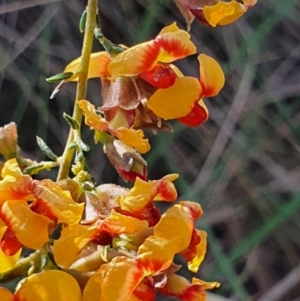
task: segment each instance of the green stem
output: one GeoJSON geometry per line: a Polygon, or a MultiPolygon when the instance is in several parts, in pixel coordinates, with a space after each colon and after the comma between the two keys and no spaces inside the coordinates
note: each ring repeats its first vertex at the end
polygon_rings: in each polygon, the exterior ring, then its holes
{"type": "MultiPolygon", "coordinates": [[[[87,79],[90,56],[92,50],[93,38],[93,31],[96,26],[97,0],[88,0],[87,9],[87,16],[86,20],[85,31],[80,64],[78,72],[79,74],[75,101],[73,113],[72,117],[80,126],[82,121],[82,113],[80,109],[77,104],[77,100],[85,99],[87,86],[87,79]]],[[[71,127],[69,134],[67,142],[61,160],[60,167],[58,172],[57,181],[64,179],[68,177],[71,164],[74,152],[73,148],[69,149],[68,147],[70,143],[74,140],[74,135],[73,130],[71,127]]]]}

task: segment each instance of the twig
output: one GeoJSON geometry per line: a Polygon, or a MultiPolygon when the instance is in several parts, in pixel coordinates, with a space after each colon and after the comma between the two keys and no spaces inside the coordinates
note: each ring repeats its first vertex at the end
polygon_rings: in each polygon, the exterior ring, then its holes
{"type": "MultiPolygon", "coordinates": [[[[82,51],[81,60],[78,73],[79,73],[79,77],[78,81],[75,101],[74,105],[74,109],[72,117],[81,126],[82,117],[82,113],[80,109],[77,104],[77,100],[85,99],[87,84],[87,78],[90,56],[92,50],[93,38],[94,36],[93,31],[96,25],[97,0],[89,0],[87,7],[87,16],[85,28],[85,32],[82,51]]],[[[72,128],[70,130],[69,135],[62,158],[57,178],[58,181],[67,178],[69,173],[70,167],[74,152],[74,149],[68,147],[71,141],[72,142],[74,137],[72,128]]]]}

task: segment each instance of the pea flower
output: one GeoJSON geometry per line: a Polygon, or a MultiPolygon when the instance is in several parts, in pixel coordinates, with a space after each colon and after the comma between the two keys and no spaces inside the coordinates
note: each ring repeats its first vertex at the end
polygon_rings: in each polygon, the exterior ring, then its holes
{"type": "Polygon", "coordinates": [[[97,114],[94,106],[86,100],[79,100],[78,104],[85,116],[85,122],[90,128],[95,130],[95,141],[101,141],[104,145],[104,150],[112,164],[124,180],[134,181],[137,176],[145,180],[147,176],[147,168],[146,170],[147,163],[139,153],[145,153],[149,151],[150,147],[148,140],[144,138],[144,134],[142,130],[129,129],[122,124],[123,117],[119,115],[117,119],[122,123],[121,125],[116,127],[116,131],[110,128],[108,123],[104,118],[97,114]],[[106,137],[105,139],[101,138],[106,131],[117,139],[106,137]]]}
{"type": "MultiPolygon", "coordinates": [[[[101,52],[92,54],[90,60],[90,64],[88,72],[88,78],[101,78],[102,84],[102,88],[103,104],[99,109],[104,112],[104,116],[108,123],[110,129],[116,130],[118,127],[123,126],[130,128],[135,125],[135,116],[138,115],[143,121],[159,128],[162,123],[158,117],[154,118],[153,113],[149,112],[145,100],[157,89],[163,89],[173,85],[177,76],[169,64],[174,61],[196,53],[196,47],[191,41],[188,33],[179,29],[175,23],[174,23],[162,29],[158,36],[154,39],[127,49],[110,59],[108,52],[101,52]]],[[[64,72],[74,72],[73,77],[68,81],[77,81],[76,71],[79,65],[79,59],[76,59],[65,68],[64,72]]]]}
{"type": "Polygon", "coordinates": [[[196,126],[208,119],[208,110],[202,98],[205,97],[211,97],[217,95],[223,86],[225,81],[224,74],[219,64],[212,58],[204,54],[198,55],[200,79],[184,76],[177,68],[173,67],[178,75],[173,85],[165,89],[159,89],[148,99],[148,107],[158,116],[165,119],[177,119],[183,123],[192,126],[196,126]]]}
{"type": "Polygon", "coordinates": [[[184,17],[188,25],[188,30],[195,17],[200,20],[203,24],[208,25],[214,27],[218,25],[226,25],[230,24],[234,22],[247,12],[247,10],[256,4],[257,0],[242,0],[243,4],[235,0],[232,0],[228,2],[217,0],[174,0],[184,17]]]}
{"type": "Polygon", "coordinates": [[[106,184],[98,186],[95,192],[86,192],[85,207],[85,212],[81,224],[66,225],[63,229],[60,238],[54,242],[54,256],[56,263],[63,267],[69,268],[77,260],[88,251],[91,245],[100,246],[108,246],[112,247],[119,238],[120,235],[126,235],[135,234],[145,231],[148,227],[152,227],[159,221],[160,215],[159,210],[152,204],[153,200],[162,200],[170,202],[176,201],[177,193],[172,181],[176,179],[178,175],[168,175],[159,180],[150,181],[146,182],[136,177],[134,186],[131,190],[112,184],[106,184]]]}
{"type": "Polygon", "coordinates": [[[63,190],[59,183],[55,183],[50,180],[35,181],[28,175],[23,175],[15,159],[10,159],[5,164],[2,170],[2,179],[0,182],[0,232],[1,236],[0,253],[1,264],[0,271],[3,272],[10,270],[14,265],[19,257],[23,246],[33,249],[38,249],[45,243],[49,241],[49,237],[53,229],[58,223],[75,224],[80,221],[83,211],[83,204],[76,204],[68,191],[63,190]]]}
{"type": "MultiPolygon", "coordinates": [[[[163,215],[158,223],[154,226],[152,235],[149,235],[139,246],[136,253],[130,252],[127,256],[122,254],[113,258],[110,262],[101,265],[100,269],[96,273],[88,282],[83,293],[83,300],[89,300],[92,293],[99,295],[101,301],[112,300],[118,301],[133,300],[155,300],[156,291],[169,295],[175,296],[182,300],[205,300],[205,289],[210,289],[219,286],[217,282],[207,283],[195,277],[191,283],[187,280],[175,274],[178,269],[173,263],[174,256],[189,248],[193,240],[194,226],[195,220],[201,216],[202,210],[199,204],[187,201],[181,201],[170,209],[163,215]]],[[[195,261],[193,266],[198,268],[204,256],[206,243],[205,234],[197,242],[197,255],[194,256],[195,261]]]]}

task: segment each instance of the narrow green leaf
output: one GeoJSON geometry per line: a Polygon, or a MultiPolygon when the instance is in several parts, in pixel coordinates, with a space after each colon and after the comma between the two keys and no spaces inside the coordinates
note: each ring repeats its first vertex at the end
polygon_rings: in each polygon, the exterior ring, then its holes
{"type": "Polygon", "coordinates": [[[55,75],[48,78],[46,78],[46,81],[50,83],[53,83],[59,81],[65,80],[70,78],[75,74],[72,72],[63,72],[65,73],[60,73],[55,75]]]}
{"type": "Polygon", "coordinates": [[[38,173],[39,170],[43,169],[44,165],[45,164],[40,163],[40,164],[33,165],[28,167],[23,170],[23,173],[26,174],[31,174],[38,173]]]}
{"type": "Polygon", "coordinates": [[[78,145],[83,151],[88,152],[90,149],[90,147],[81,140],[79,140],[78,145]]]}
{"type": "Polygon", "coordinates": [[[63,115],[64,118],[72,128],[72,129],[77,130],[79,129],[79,125],[76,120],[69,115],[65,113],[63,115]]]}
{"type": "Polygon", "coordinates": [[[77,153],[74,161],[75,161],[76,164],[77,162],[82,160],[84,156],[83,152],[81,151],[77,153]]]}
{"type": "Polygon", "coordinates": [[[37,136],[36,137],[37,143],[40,149],[43,153],[45,155],[50,159],[54,161],[56,161],[58,157],[56,156],[45,142],[43,139],[37,136]]]}
{"type": "Polygon", "coordinates": [[[84,10],[81,16],[79,23],[79,29],[82,34],[85,30],[86,20],[87,16],[87,12],[88,11],[84,10]]]}

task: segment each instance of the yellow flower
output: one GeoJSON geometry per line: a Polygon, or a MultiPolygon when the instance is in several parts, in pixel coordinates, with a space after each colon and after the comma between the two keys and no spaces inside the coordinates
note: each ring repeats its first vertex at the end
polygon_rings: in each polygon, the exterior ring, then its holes
{"type": "Polygon", "coordinates": [[[167,284],[158,290],[165,295],[174,296],[183,301],[206,301],[206,294],[205,290],[216,288],[220,286],[220,284],[216,282],[206,282],[194,277],[191,283],[183,277],[175,274],[169,274],[167,280],[167,284]]]}
{"type": "Polygon", "coordinates": [[[20,251],[23,246],[33,249],[38,249],[45,243],[49,241],[50,229],[58,223],[74,224],[80,221],[83,211],[83,204],[77,204],[71,197],[69,192],[62,189],[59,183],[55,183],[50,180],[44,180],[42,181],[34,180],[28,175],[23,175],[15,159],[11,159],[6,162],[2,170],[2,179],[0,182],[0,216],[1,250],[0,255],[6,269],[10,270],[20,255],[20,251]]]}
{"type": "Polygon", "coordinates": [[[230,24],[234,22],[247,12],[246,11],[257,3],[257,0],[242,0],[243,4],[235,0],[232,0],[228,2],[216,0],[174,0],[184,17],[187,23],[189,28],[195,17],[200,20],[203,24],[208,25],[214,27],[218,25],[226,25],[230,24]]]}
{"type": "Polygon", "coordinates": [[[129,194],[118,197],[116,201],[122,210],[132,211],[136,211],[141,209],[146,206],[154,200],[161,200],[171,202],[175,201],[177,197],[177,192],[174,186],[173,181],[178,178],[178,174],[171,174],[166,176],[159,180],[155,180],[146,182],[141,179],[137,178],[132,189],[130,189],[129,194]]]}
{"type": "Polygon", "coordinates": [[[86,100],[79,100],[78,104],[85,116],[85,123],[93,129],[101,132],[106,131],[122,141],[129,147],[135,148],[138,152],[142,153],[146,153],[150,150],[150,146],[148,142],[148,139],[144,139],[144,134],[142,130],[129,129],[123,126],[119,126],[115,129],[109,128],[109,124],[106,120],[96,113],[95,108],[91,103],[86,100]]]}
{"type": "MultiPolygon", "coordinates": [[[[155,300],[152,299],[156,289],[166,294],[176,296],[182,300],[205,300],[205,289],[209,289],[218,286],[218,283],[206,283],[198,279],[194,278],[192,283],[181,277],[174,274],[173,260],[175,255],[182,252],[188,248],[193,240],[194,226],[195,220],[201,216],[202,210],[199,204],[187,201],[183,201],[168,210],[161,218],[159,222],[154,226],[153,235],[148,236],[138,248],[136,256],[129,257],[123,256],[118,256],[108,263],[102,265],[94,277],[95,281],[100,283],[100,289],[98,290],[101,295],[100,300],[105,301],[112,300],[116,301],[131,300],[155,300]]],[[[202,261],[198,259],[204,256],[203,243],[199,242],[201,251],[195,255],[192,270],[197,270],[198,266],[202,261]]],[[[200,239],[205,238],[204,234],[200,239]]]]}
{"type": "Polygon", "coordinates": [[[70,275],[62,271],[54,270],[47,270],[40,273],[34,274],[26,278],[19,284],[15,294],[12,293],[7,289],[3,287],[0,287],[0,300],[5,301],[20,301],[18,300],[27,301],[67,301],[81,301],[81,293],[80,288],[76,280],[70,275]]]}
{"type": "MultiPolygon", "coordinates": [[[[152,70],[152,75],[147,74],[144,79],[157,88],[166,88],[165,82],[168,77],[172,76],[172,71],[162,64],[168,64],[174,61],[196,53],[196,46],[190,41],[190,37],[188,33],[179,29],[175,23],[170,25],[163,28],[157,37],[153,40],[129,48],[115,57],[108,66],[108,70],[111,77],[114,79],[121,76],[130,77],[137,76],[152,70]]],[[[170,86],[172,83],[172,79],[169,84],[170,86]]]]}
{"type": "Polygon", "coordinates": [[[165,119],[176,119],[190,126],[196,126],[200,124],[208,118],[208,111],[203,101],[202,97],[211,97],[217,95],[223,86],[225,81],[224,74],[219,64],[212,58],[204,54],[198,55],[200,79],[184,76],[182,74],[177,68],[173,67],[178,75],[175,82],[171,87],[164,89],[159,89],[148,99],[148,107],[158,116],[165,119]]]}
{"type": "Polygon", "coordinates": [[[134,186],[131,190],[127,189],[111,184],[100,185],[96,190],[96,193],[86,193],[86,210],[83,221],[86,223],[81,225],[77,224],[69,225],[63,228],[60,238],[54,242],[54,255],[56,263],[64,267],[69,267],[81,256],[81,252],[91,243],[102,246],[108,245],[113,246],[112,240],[122,234],[135,234],[155,225],[158,223],[160,216],[158,209],[152,203],[154,200],[175,201],[178,196],[172,181],[176,179],[178,175],[169,175],[157,180],[145,182],[138,178],[136,180],[134,186]]]}
{"type": "MultiPolygon", "coordinates": [[[[107,52],[99,52],[91,55],[88,74],[88,78],[101,78],[102,84],[102,92],[103,104],[99,109],[104,112],[104,118],[108,123],[109,130],[116,130],[121,126],[129,128],[137,124],[149,124],[159,129],[161,123],[159,118],[153,119],[153,113],[148,111],[147,104],[142,101],[147,98],[157,89],[164,89],[173,85],[176,80],[177,76],[173,69],[169,64],[174,61],[196,53],[196,46],[190,41],[190,37],[187,32],[180,29],[174,23],[162,29],[155,39],[137,45],[127,49],[115,56],[109,61],[107,52]],[[139,115],[139,121],[135,122],[135,115],[139,115]]],[[[75,81],[79,78],[75,75],[80,62],[78,58],[65,68],[64,72],[72,72],[75,74],[69,81],[75,81]]]]}

